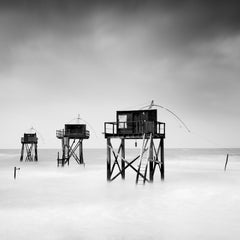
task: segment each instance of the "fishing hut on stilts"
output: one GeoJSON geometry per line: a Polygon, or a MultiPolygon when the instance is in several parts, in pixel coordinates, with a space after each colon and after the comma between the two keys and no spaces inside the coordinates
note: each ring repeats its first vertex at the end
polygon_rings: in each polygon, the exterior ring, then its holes
{"type": "Polygon", "coordinates": [[[23,160],[25,156],[25,161],[38,161],[38,156],[37,147],[38,141],[37,134],[35,133],[24,133],[24,135],[21,139],[22,149],[21,147],[21,152],[20,161],[24,161],[23,160]],[[26,153],[26,157],[24,154],[24,149],[26,153]]]}
{"type": "Polygon", "coordinates": [[[65,128],[60,130],[56,130],[56,137],[61,140],[62,144],[62,154],[61,159],[58,152],[57,165],[60,166],[58,165],[65,166],[67,163],[69,166],[69,161],[71,157],[75,159],[78,164],[86,164],[84,163],[83,154],[83,141],[84,139],[88,139],[90,135],[89,131],[86,128],[86,124],[81,124],[77,123],[79,124],[65,124],[65,128]]]}
{"type": "Polygon", "coordinates": [[[157,109],[150,109],[146,110],[116,111],[116,122],[104,122],[104,132],[107,143],[107,180],[112,181],[119,177],[125,180],[125,173],[126,169],[131,168],[136,174],[136,184],[148,182],[153,182],[156,169],[159,168],[161,179],[164,180],[164,150],[165,128],[165,123],[157,121],[157,109]],[[125,153],[125,140],[142,140],[142,145],[139,153],[133,160],[127,160],[125,153]],[[117,151],[114,150],[112,143],[112,139],[119,139],[120,143],[117,151]]]}

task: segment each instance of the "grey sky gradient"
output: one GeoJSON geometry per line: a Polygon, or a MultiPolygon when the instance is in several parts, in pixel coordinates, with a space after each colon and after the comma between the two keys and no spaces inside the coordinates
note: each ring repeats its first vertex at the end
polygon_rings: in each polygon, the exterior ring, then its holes
{"type": "Polygon", "coordinates": [[[44,137],[46,143],[39,143],[40,147],[57,147],[61,144],[55,137],[55,130],[61,127],[79,113],[87,121],[95,128],[99,138],[94,137],[86,143],[86,147],[105,147],[105,141],[102,135],[104,121],[115,121],[115,110],[120,110],[133,106],[145,105],[153,99],[158,104],[165,106],[178,114],[195,134],[187,134],[176,120],[166,112],[159,109],[159,120],[167,122],[167,132],[166,147],[239,147],[240,118],[239,97],[240,53],[240,3],[236,1],[98,1],[19,1],[0,1],[0,89],[1,131],[0,148],[19,147],[20,138],[24,131],[33,125],[44,137]]]}

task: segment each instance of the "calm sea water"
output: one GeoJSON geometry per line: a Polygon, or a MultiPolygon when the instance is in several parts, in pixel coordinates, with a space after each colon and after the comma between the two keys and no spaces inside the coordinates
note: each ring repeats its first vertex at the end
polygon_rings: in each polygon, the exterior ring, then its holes
{"type": "MultiPolygon", "coordinates": [[[[166,149],[165,159],[166,167],[166,179],[162,183],[158,172],[156,172],[154,184],[135,185],[135,173],[129,168],[126,172],[126,181],[119,179],[109,184],[106,180],[106,149],[84,149],[84,156],[86,164],[85,168],[78,165],[72,160],[69,167],[56,167],[57,149],[39,149],[39,162],[19,162],[20,150],[0,150],[0,239],[7,240],[17,239],[22,240],[35,239],[39,240],[114,239],[195,239],[199,240],[208,239],[236,239],[240,239],[240,156],[236,155],[240,153],[240,149],[166,149]],[[227,171],[223,170],[227,153],[236,154],[230,156],[227,171]],[[13,166],[20,167],[15,181],[13,178],[13,166]]],[[[127,158],[131,159],[140,151],[136,149],[127,149],[127,158]]]]}
{"type": "MultiPolygon", "coordinates": [[[[240,149],[235,148],[229,149],[224,149],[218,148],[214,149],[165,149],[165,161],[180,160],[203,160],[201,161],[208,160],[219,160],[225,159],[227,153],[235,155],[240,154],[240,149]]],[[[88,164],[105,164],[106,158],[106,149],[84,149],[84,161],[88,164]]],[[[57,149],[38,149],[39,160],[39,164],[44,163],[44,164],[49,163],[49,165],[56,164],[57,154],[59,150],[57,149]]],[[[0,149],[0,164],[5,164],[3,163],[8,161],[12,162],[16,161],[16,164],[20,157],[20,149],[0,149]]],[[[139,149],[127,149],[126,152],[127,157],[134,157],[139,153],[139,149]]],[[[75,164],[73,159],[72,161],[74,165],[75,164]]]]}

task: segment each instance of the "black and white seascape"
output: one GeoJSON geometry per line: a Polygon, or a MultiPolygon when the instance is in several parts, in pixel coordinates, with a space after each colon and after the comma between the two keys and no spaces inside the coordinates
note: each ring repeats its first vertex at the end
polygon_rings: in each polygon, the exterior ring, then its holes
{"type": "Polygon", "coordinates": [[[238,240],[240,236],[240,111],[238,106],[240,86],[240,5],[239,1],[171,0],[86,1],[78,0],[0,0],[0,236],[0,240],[74,240],[78,239],[89,240],[99,239],[120,240],[144,239],[185,240],[238,240]],[[146,165],[158,163],[153,181],[148,173],[144,184],[136,184],[136,172],[141,173],[140,162],[129,163],[139,155],[141,159],[145,149],[142,145],[148,139],[146,165]],[[153,146],[150,141],[157,138],[162,142],[153,146]],[[120,157],[119,163],[114,163],[115,156],[120,157]],[[75,135],[80,129],[85,135],[75,135]],[[107,165],[111,153],[112,163],[107,165]],[[119,170],[118,178],[112,180],[119,170]],[[126,171],[121,170],[127,166],[126,171]]]}

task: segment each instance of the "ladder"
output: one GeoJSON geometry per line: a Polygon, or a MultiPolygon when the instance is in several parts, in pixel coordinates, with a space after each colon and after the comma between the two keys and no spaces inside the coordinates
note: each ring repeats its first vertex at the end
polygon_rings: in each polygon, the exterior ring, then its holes
{"type": "Polygon", "coordinates": [[[137,174],[136,179],[136,184],[140,184],[144,185],[147,180],[148,182],[147,175],[149,159],[149,149],[152,136],[152,134],[151,133],[150,138],[146,138],[146,136],[144,133],[143,138],[142,147],[140,151],[140,157],[139,161],[137,174]]]}

